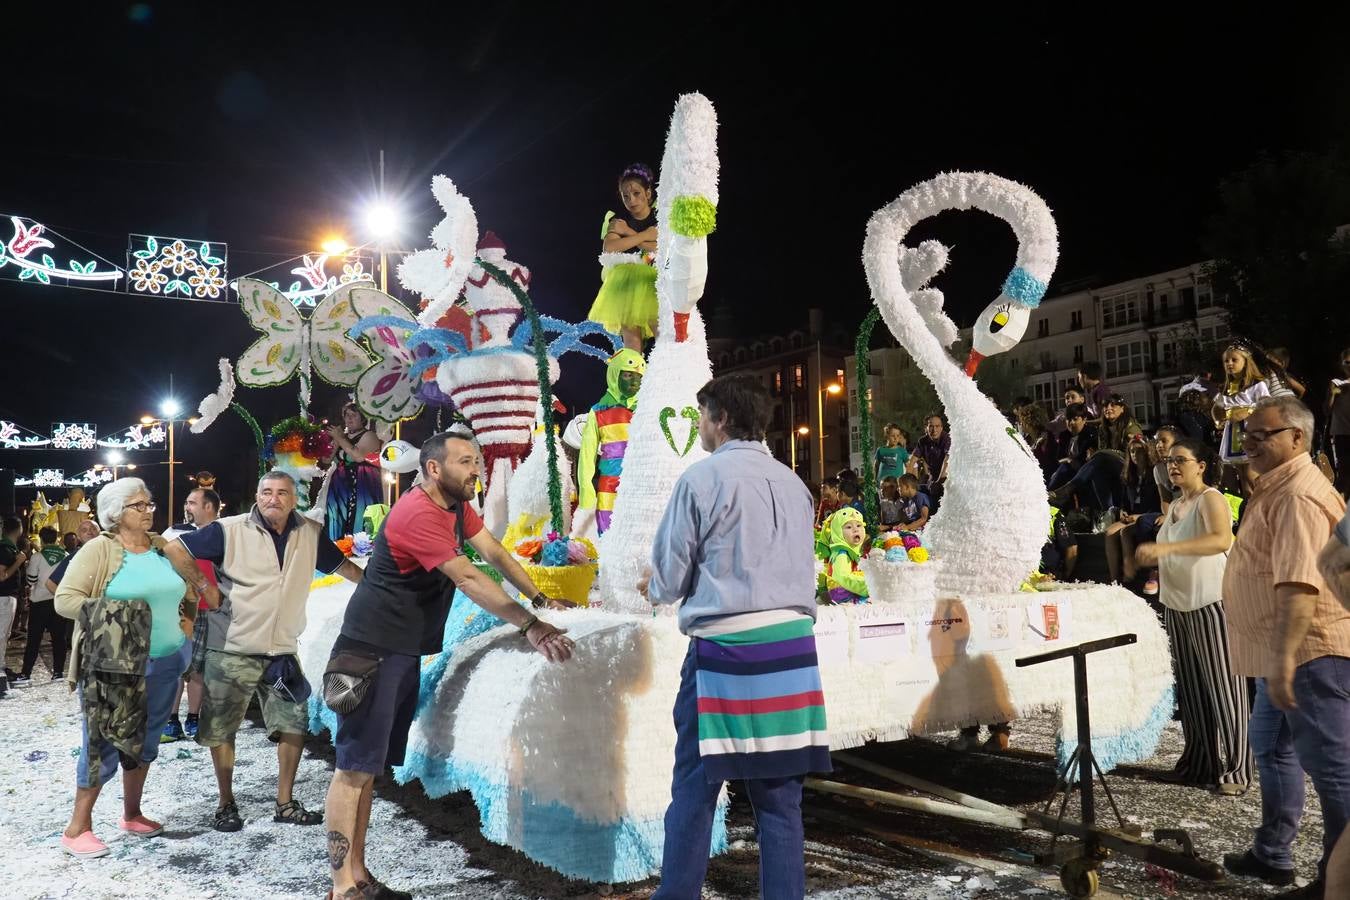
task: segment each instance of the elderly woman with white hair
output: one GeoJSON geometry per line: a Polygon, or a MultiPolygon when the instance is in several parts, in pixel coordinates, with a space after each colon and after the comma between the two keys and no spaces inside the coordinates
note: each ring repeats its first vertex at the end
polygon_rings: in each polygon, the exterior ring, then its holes
{"type": "MultiPolygon", "coordinates": [[[[150,609],[149,653],[144,671],[146,715],[145,740],[138,765],[129,768],[118,749],[106,740],[90,741],[86,715],[82,716],[82,744],[77,765],[77,787],[73,815],[62,837],[62,848],[73,857],[90,858],[107,855],[110,849],[92,832],[92,810],[100,791],[123,763],[123,814],[118,827],[135,837],[152,837],[164,831],[162,825],[142,815],[140,802],[149,766],[158,756],[159,737],[170,715],[178,681],[190,661],[191,646],[186,640],[181,617],[188,586],[162,554],[163,538],[149,531],[156,506],[142,479],[121,478],[103,487],[97,496],[98,518],[105,531],[85,544],[73,558],[54,596],[56,612],[77,622],[66,680],[74,690],[81,680],[82,633],[78,623],[82,607],[90,601],[143,601],[150,609]]],[[[82,709],[88,701],[81,689],[82,709]]],[[[195,611],[195,596],[188,608],[195,611]]]]}

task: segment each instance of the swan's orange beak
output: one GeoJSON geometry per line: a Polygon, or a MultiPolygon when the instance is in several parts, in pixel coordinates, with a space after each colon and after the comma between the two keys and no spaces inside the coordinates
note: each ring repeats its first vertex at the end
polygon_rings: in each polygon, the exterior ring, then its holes
{"type": "Polygon", "coordinates": [[[673,313],[675,330],[676,342],[681,343],[687,341],[688,329],[689,313],[677,313],[673,313]]]}
{"type": "Polygon", "coordinates": [[[967,376],[973,378],[980,362],[985,358],[982,354],[972,349],[969,354],[964,367],[964,371],[967,376]]]}

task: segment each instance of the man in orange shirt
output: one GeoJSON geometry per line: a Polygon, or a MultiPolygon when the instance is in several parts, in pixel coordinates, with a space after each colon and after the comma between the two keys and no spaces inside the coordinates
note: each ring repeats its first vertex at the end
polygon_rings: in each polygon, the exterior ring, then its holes
{"type": "Polygon", "coordinates": [[[1315,424],[1310,410],[1293,396],[1262,400],[1245,423],[1245,446],[1256,483],[1226,567],[1223,588],[1234,673],[1257,678],[1257,691],[1248,734],[1260,774],[1263,818],[1248,852],[1225,855],[1224,865],[1232,872],[1284,885],[1293,883],[1294,872],[1290,848],[1304,809],[1304,771],[1310,775],[1321,801],[1324,823],[1324,851],[1315,881],[1281,897],[1323,899],[1326,860],[1350,816],[1350,614],[1329,591],[1317,564],[1318,556],[1345,511],[1345,504],[1308,455],[1315,424]]]}

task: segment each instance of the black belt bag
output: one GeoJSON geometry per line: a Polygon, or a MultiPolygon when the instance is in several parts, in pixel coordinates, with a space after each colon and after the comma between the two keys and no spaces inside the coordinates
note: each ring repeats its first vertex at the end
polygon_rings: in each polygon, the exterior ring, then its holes
{"type": "Polygon", "coordinates": [[[323,699],[325,704],[339,715],[350,715],[358,709],[367,695],[378,673],[381,658],[373,653],[354,649],[345,649],[334,652],[329,661],[323,677],[323,699]]]}

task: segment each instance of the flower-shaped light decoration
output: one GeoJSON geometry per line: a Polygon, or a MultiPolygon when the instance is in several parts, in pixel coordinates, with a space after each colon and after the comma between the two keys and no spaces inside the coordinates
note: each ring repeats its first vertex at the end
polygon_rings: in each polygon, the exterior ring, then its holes
{"type": "Polygon", "coordinates": [[[139,292],[158,294],[168,281],[168,276],[161,271],[160,261],[148,261],[144,259],[138,259],[133,269],[129,274],[132,280],[134,289],[139,292]]]}

